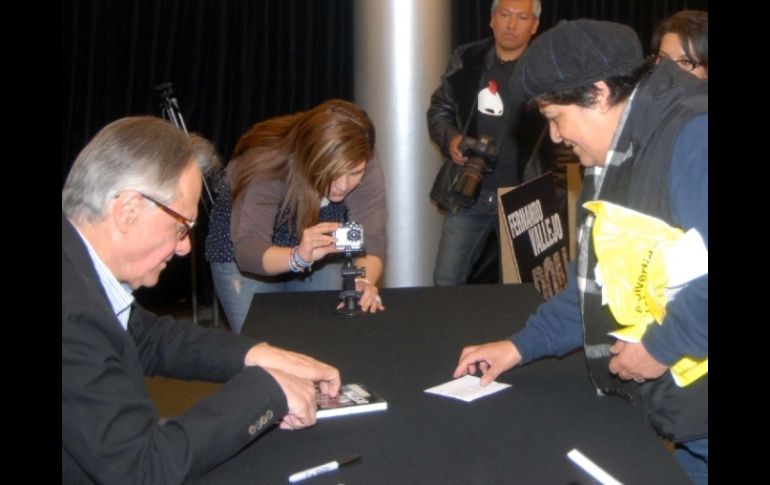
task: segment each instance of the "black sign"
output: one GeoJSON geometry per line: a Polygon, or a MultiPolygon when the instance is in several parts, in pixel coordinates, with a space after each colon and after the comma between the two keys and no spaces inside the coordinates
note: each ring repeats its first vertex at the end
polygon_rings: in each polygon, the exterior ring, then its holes
{"type": "Polygon", "coordinates": [[[563,290],[567,283],[566,269],[568,261],[566,223],[559,212],[553,175],[549,172],[520,185],[500,197],[506,227],[509,235],[521,282],[532,282],[546,299],[563,290]]]}

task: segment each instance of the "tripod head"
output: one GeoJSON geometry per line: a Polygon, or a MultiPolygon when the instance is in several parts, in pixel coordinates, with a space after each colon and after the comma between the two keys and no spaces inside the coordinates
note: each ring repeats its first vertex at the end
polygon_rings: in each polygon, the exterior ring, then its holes
{"type": "Polygon", "coordinates": [[[154,91],[158,92],[159,96],[165,100],[172,98],[173,94],[173,86],[171,82],[166,82],[158,85],[154,87],[154,91]]]}
{"type": "Polygon", "coordinates": [[[343,301],[343,307],[337,310],[339,313],[350,316],[355,316],[363,313],[359,304],[360,302],[361,292],[356,290],[355,283],[356,276],[366,277],[366,272],[365,268],[356,267],[353,261],[353,252],[348,250],[344,252],[345,262],[341,268],[341,272],[343,280],[343,288],[339,295],[339,299],[343,301]]]}
{"type": "Polygon", "coordinates": [[[154,90],[157,92],[160,98],[160,105],[162,117],[169,120],[177,127],[181,129],[186,133],[188,132],[177,101],[176,97],[174,97],[172,82],[166,82],[155,86],[154,90]]]}
{"type": "MultiPolygon", "coordinates": [[[[156,91],[160,99],[160,106],[162,118],[170,121],[172,124],[186,133],[188,133],[184,119],[181,113],[177,99],[174,95],[172,82],[164,82],[154,87],[154,91],[156,91]]],[[[206,213],[210,214],[210,209],[214,204],[214,197],[212,189],[208,180],[204,175],[203,180],[204,193],[206,197],[202,199],[202,206],[206,213]]],[[[213,175],[214,182],[217,182],[218,173],[213,175]]]]}

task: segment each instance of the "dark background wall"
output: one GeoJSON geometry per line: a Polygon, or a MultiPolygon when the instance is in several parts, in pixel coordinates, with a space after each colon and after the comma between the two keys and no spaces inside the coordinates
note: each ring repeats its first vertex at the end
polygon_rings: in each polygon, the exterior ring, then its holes
{"type": "Polygon", "coordinates": [[[352,0],[63,0],[62,48],[63,66],[62,96],[64,101],[63,126],[62,181],[79,150],[102,126],[119,117],[131,114],[160,113],[153,87],[162,82],[172,81],[188,128],[210,138],[226,158],[240,135],[257,120],[302,109],[332,97],[350,98],[353,92],[352,47],[352,0]]]}
{"type": "MultiPolygon", "coordinates": [[[[100,128],[119,117],[136,114],[160,114],[158,99],[152,87],[171,80],[188,129],[211,139],[226,161],[239,137],[251,124],[274,115],[305,109],[331,97],[353,99],[353,0],[62,0],[62,184],[77,153],[100,128]]],[[[646,50],[655,24],[664,17],[685,8],[708,10],[708,0],[544,0],[540,32],[561,20],[583,17],[624,22],[637,30],[646,50]]],[[[492,0],[454,0],[446,3],[452,10],[452,31],[453,47],[491,34],[488,25],[492,0]]],[[[189,296],[189,262],[177,258],[154,290],[142,292],[140,299],[175,300],[189,296]]],[[[200,281],[205,282],[206,264],[199,260],[200,281]]],[[[200,247],[206,234],[199,230],[196,241],[200,247]]]]}
{"type": "MultiPolygon", "coordinates": [[[[662,19],[681,10],[691,9],[708,11],[708,0],[542,0],[542,9],[539,32],[543,32],[563,19],[589,18],[624,23],[634,28],[639,35],[646,53],[649,53],[650,39],[655,26],[662,19]]],[[[452,0],[453,17],[452,32],[452,39],[454,47],[492,34],[488,26],[492,0],[452,0]]]]}

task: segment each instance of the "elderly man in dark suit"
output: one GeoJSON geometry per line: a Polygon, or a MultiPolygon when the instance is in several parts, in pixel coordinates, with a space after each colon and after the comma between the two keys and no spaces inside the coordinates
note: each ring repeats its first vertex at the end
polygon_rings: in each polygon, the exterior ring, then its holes
{"type": "Polygon", "coordinates": [[[226,332],[199,327],[191,322],[156,316],[134,303],[131,290],[156,284],[161,271],[175,254],[184,255],[190,251],[189,231],[194,227],[203,174],[219,163],[215,150],[204,138],[186,134],[158,117],[131,117],[113,122],[100,131],[79,155],[68,176],[62,194],[62,483],[182,483],[203,473],[228,458],[277,422],[283,429],[298,429],[315,424],[315,385],[335,396],[341,383],[338,369],[308,357],[226,332]],[[162,423],[145,390],[143,377],[151,375],[225,382],[220,391],[196,404],[185,414],[162,423]]]}

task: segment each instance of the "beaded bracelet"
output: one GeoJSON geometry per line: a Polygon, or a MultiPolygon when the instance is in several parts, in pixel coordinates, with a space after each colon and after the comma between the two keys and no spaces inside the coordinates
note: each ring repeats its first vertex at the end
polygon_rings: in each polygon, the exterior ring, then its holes
{"type": "Polygon", "coordinates": [[[298,273],[303,272],[303,269],[297,265],[295,261],[294,254],[296,250],[296,247],[295,247],[291,249],[289,259],[289,269],[291,272],[298,273]]]}
{"type": "Polygon", "coordinates": [[[312,261],[306,261],[299,255],[298,246],[296,246],[291,249],[290,253],[289,262],[289,269],[293,272],[299,273],[304,271],[308,269],[312,266],[312,261]]]}
{"type": "Polygon", "coordinates": [[[299,253],[299,247],[295,246],[294,258],[296,263],[301,267],[304,268],[310,268],[312,265],[312,259],[311,261],[307,261],[303,259],[299,253]]]}

